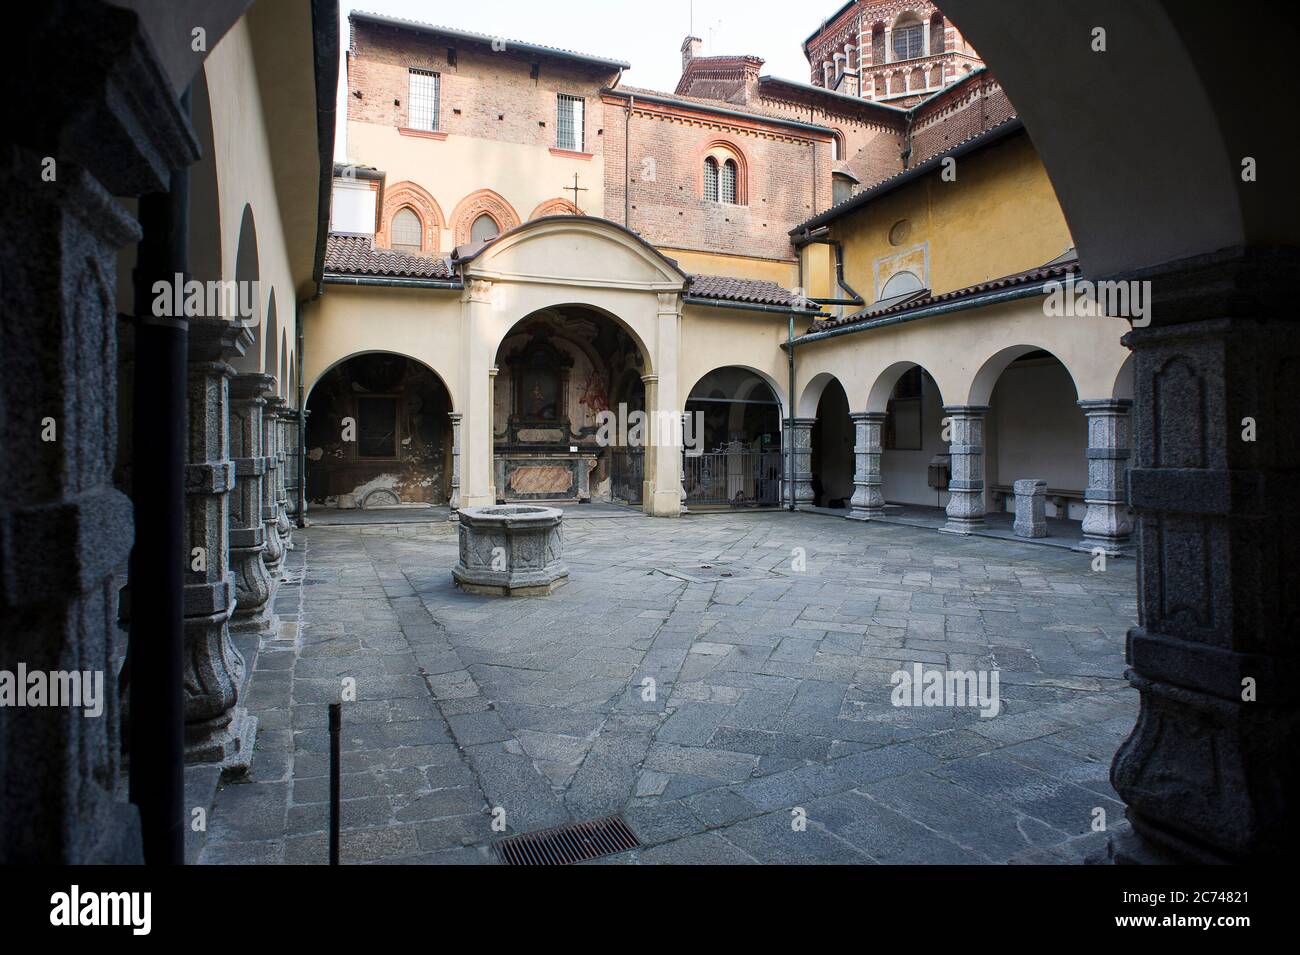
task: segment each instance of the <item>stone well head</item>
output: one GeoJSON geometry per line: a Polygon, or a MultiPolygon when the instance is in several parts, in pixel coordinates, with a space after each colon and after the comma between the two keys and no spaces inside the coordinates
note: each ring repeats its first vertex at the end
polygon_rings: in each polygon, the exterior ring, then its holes
{"type": "Polygon", "coordinates": [[[568,572],[563,560],[562,513],[559,509],[527,504],[504,504],[459,509],[459,557],[453,571],[454,581],[466,592],[506,596],[545,595],[568,581],[568,572]]]}

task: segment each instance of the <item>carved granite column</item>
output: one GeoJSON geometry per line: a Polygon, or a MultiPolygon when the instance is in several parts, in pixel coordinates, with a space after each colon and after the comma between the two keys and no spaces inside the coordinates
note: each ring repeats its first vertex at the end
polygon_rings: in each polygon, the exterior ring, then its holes
{"type": "Polygon", "coordinates": [[[285,463],[286,514],[289,519],[290,533],[291,539],[293,527],[297,525],[298,486],[301,478],[299,465],[298,442],[299,434],[297,409],[290,407],[286,409],[284,431],[285,463]]]}
{"type": "Polygon", "coordinates": [[[816,418],[794,418],[793,423],[793,476],[792,474],[795,506],[811,504],[816,500],[812,485],[812,430],[816,423],[816,418]]]}
{"type": "Polygon", "coordinates": [[[453,513],[459,510],[460,504],[461,456],[461,427],[463,414],[455,412],[449,412],[452,432],[452,452],[450,486],[449,507],[453,513]]]}
{"type": "Polygon", "coordinates": [[[878,518],[884,515],[883,481],[881,469],[882,455],[882,435],[886,414],[879,412],[850,413],[855,426],[855,472],[854,477],[855,491],[851,500],[851,518],[862,520],[878,518]]]}
{"type": "MultiPolygon", "coordinates": [[[[0,707],[0,779],[8,781],[0,795],[0,863],[139,862],[141,833],[135,807],[117,799],[121,750],[114,621],[114,572],[126,562],[133,541],[132,503],[112,485],[117,441],[117,372],[115,283],[118,248],[140,237],[138,226],[91,174],[60,157],[56,182],[42,181],[44,153],[6,146],[0,161],[0,288],[4,316],[0,323],[0,543],[0,669],[12,674],[22,665],[30,671],[73,670],[98,673],[103,685],[102,713],[90,718],[81,707],[0,707]]],[[[42,83],[24,93],[36,96],[42,83]]]]}
{"type": "Polygon", "coordinates": [[[274,378],[269,375],[253,373],[233,376],[230,383],[231,455],[235,463],[236,487],[231,501],[230,545],[231,549],[230,568],[236,584],[236,608],[230,624],[231,631],[263,634],[274,630],[277,622],[271,608],[272,582],[263,559],[267,544],[265,527],[262,520],[263,482],[267,473],[267,460],[262,448],[265,399],[274,390],[274,378]]]}
{"type": "Polygon", "coordinates": [[[228,623],[235,606],[235,585],[229,569],[229,494],[235,485],[235,464],[230,460],[228,388],[233,371],[227,360],[240,356],[252,341],[251,331],[241,325],[218,319],[192,319],[190,324],[188,461],[185,472],[186,494],[185,546],[190,561],[185,574],[185,741],[187,762],[215,762],[230,770],[246,770],[251,760],[257,721],[238,704],[245,677],[245,662],[229,638],[228,623]]]}
{"type": "Polygon", "coordinates": [[[1098,548],[1111,555],[1120,554],[1129,543],[1132,527],[1128,516],[1124,483],[1129,457],[1129,413],[1133,403],[1131,399],[1090,399],[1077,402],[1087,415],[1088,433],[1088,485],[1085,491],[1086,512],[1082,523],[1083,539],[1075,549],[1090,552],[1098,548]]]}
{"type": "Polygon", "coordinates": [[[488,495],[490,503],[495,503],[500,495],[504,495],[506,487],[496,488],[495,439],[495,389],[499,368],[494,365],[488,369],[487,441],[488,495]]]}
{"type": "Polygon", "coordinates": [[[968,534],[983,527],[985,512],[983,466],[984,420],[989,406],[945,406],[943,410],[950,419],[951,436],[950,451],[951,457],[950,500],[946,510],[948,523],[940,529],[947,533],[968,534]]]}
{"type": "Polygon", "coordinates": [[[273,444],[271,452],[279,463],[274,470],[276,509],[276,531],[279,536],[284,550],[293,549],[291,532],[292,526],[288,518],[287,505],[287,454],[286,450],[287,432],[287,419],[292,413],[284,398],[276,397],[271,399],[273,444]]]}
{"type": "Polygon", "coordinates": [[[1133,329],[1123,340],[1135,351],[1134,462],[1129,474],[1129,496],[1137,517],[1139,621],[1127,636],[1128,677],[1142,698],[1137,724],[1112,763],[1111,782],[1127,804],[1133,832],[1111,843],[1118,861],[1290,862],[1300,844],[1295,808],[1300,801],[1300,695],[1296,685],[1300,584],[1300,534],[1293,495],[1300,459],[1293,405],[1300,390],[1300,326],[1294,320],[1294,286],[1300,275],[1300,254],[1293,250],[1257,251],[1233,250],[1131,277],[1151,281],[1150,326],[1133,329]]]}
{"type": "Polygon", "coordinates": [[[273,598],[275,585],[282,575],[282,569],[285,552],[284,542],[279,532],[279,500],[278,485],[280,460],[275,448],[277,430],[275,426],[274,414],[275,404],[279,399],[272,395],[267,398],[262,418],[263,434],[262,446],[267,468],[262,480],[262,519],[265,530],[266,544],[262,557],[273,583],[273,598]]]}
{"type": "Polygon", "coordinates": [[[680,463],[681,489],[680,513],[685,514],[689,512],[687,500],[686,471],[686,456],[689,450],[686,445],[685,437],[688,433],[696,443],[703,441],[702,429],[693,429],[691,423],[691,413],[687,412],[681,415],[682,431],[683,438],[680,463]]]}

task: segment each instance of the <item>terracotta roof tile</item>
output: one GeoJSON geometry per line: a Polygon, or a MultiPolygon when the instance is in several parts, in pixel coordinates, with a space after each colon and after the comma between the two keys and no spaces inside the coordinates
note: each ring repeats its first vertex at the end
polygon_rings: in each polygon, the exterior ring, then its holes
{"type": "Polygon", "coordinates": [[[374,248],[372,237],[365,235],[331,233],[327,240],[324,267],[326,273],[410,278],[452,279],[454,275],[446,259],[430,257],[374,248]]]}
{"type": "Polygon", "coordinates": [[[887,308],[873,311],[871,306],[859,312],[839,318],[816,322],[809,329],[810,334],[833,328],[851,325],[912,311],[943,303],[956,301],[1002,290],[1054,279],[1061,279],[1070,274],[1079,272],[1077,258],[1067,261],[1038,267],[936,295],[928,292],[913,297],[887,308]]]}
{"type": "Polygon", "coordinates": [[[794,292],[785,289],[774,282],[725,276],[703,275],[690,275],[687,293],[691,297],[784,307],[800,307],[814,311],[818,309],[816,303],[799,299],[794,292]]]}

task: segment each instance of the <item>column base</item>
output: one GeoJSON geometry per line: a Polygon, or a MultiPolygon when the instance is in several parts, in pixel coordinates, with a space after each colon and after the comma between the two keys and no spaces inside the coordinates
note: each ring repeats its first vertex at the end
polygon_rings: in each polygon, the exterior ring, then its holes
{"type": "Polygon", "coordinates": [[[938,530],[943,533],[968,536],[987,527],[983,518],[959,518],[949,517],[946,524],[938,530]]]}
{"type": "Polygon", "coordinates": [[[1092,554],[1098,548],[1107,556],[1127,556],[1131,551],[1131,542],[1127,540],[1120,541],[1085,537],[1071,549],[1077,552],[1092,554]]]}
{"type": "Polygon", "coordinates": [[[213,720],[185,724],[185,763],[217,764],[224,774],[245,775],[251,767],[258,720],[242,707],[237,707],[213,720]]]}

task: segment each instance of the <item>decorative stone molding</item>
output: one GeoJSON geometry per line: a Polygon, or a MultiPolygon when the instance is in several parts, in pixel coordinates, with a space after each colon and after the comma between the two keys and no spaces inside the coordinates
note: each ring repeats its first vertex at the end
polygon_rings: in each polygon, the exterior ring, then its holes
{"type": "Polygon", "coordinates": [[[1089,552],[1099,548],[1109,555],[1121,554],[1129,543],[1132,527],[1128,514],[1124,484],[1129,458],[1129,415],[1133,402],[1128,399],[1096,399],[1077,402],[1087,416],[1088,436],[1088,485],[1085,491],[1086,512],[1082,523],[1083,539],[1076,549],[1089,552]]]}
{"type": "Polygon", "coordinates": [[[882,412],[850,413],[855,429],[855,469],[854,478],[855,490],[850,502],[851,510],[850,517],[854,519],[867,520],[884,516],[883,480],[881,471],[883,426],[888,415],[882,412]]]}
{"type": "Polygon", "coordinates": [[[582,211],[572,202],[563,198],[552,198],[544,201],[537,206],[528,217],[530,221],[546,216],[567,214],[574,215],[583,215],[582,211]]]}
{"type": "Polygon", "coordinates": [[[451,226],[456,246],[470,243],[472,226],[480,215],[487,214],[494,220],[501,234],[520,225],[520,218],[508,201],[493,190],[481,189],[460,200],[451,217],[451,226]]]}
{"type": "Polygon", "coordinates": [[[236,608],[230,624],[231,631],[264,634],[275,630],[277,622],[271,610],[272,582],[263,559],[266,546],[266,530],[262,520],[263,483],[268,470],[266,456],[263,452],[263,418],[267,396],[274,392],[274,379],[271,375],[251,373],[236,375],[230,381],[231,454],[235,465],[236,487],[231,499],[229,536],[231,550],[230,567],[236,588],[236,608]]]}
{"type": "Polygon", "coordinates": [[[491,304],[492,298],[493,283],[487,280],[471,278],[466,284],[462,300],[468,303],[491,304]]]}
{"type": "Polygon", "coordinates": [[[942,529],[946,533],[969,534],[984,527],[985,514],[983,469],[984,420],[989,406],[943,406],[944,414],[950,417],[951,437],[950,449],[951,473],[949,486],[950,500],[946,510],[947,522],[942,529]]]}
{"type": "Polygon", "coordinates": [[[439,251],[441,231],[446,224],[440,207],[431,194],[414,182],[403,181],[386,188],[381,214],[380,228],[375,237],[375,247],[391,249],[391,228],[393,216],[404,207],[410,207],[419,217],[422,225],[420,254],[435,255],[439,251]]]}
{"type": "Polygon", "coordinates": [[[184,577],[184,668],[185,755],[187,762],[217,763],[229,771],[246,771],[251,761],[257,721],[237,704],[246,677],[245,660],[230,641],[228,624],[235,607],[235,585],[229,569],[229,494],[235,485],[236,464],[229,459],[229,422],[228,389],[233,370],[227,360],[241,356],[254,339],[249,329],[223,320],[191,319],[189,335],[188,462],[185,469],[185,550],[190,560],[184,577]]]}

